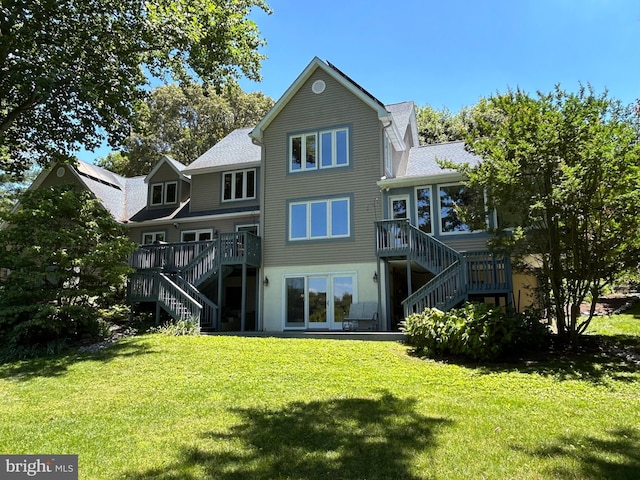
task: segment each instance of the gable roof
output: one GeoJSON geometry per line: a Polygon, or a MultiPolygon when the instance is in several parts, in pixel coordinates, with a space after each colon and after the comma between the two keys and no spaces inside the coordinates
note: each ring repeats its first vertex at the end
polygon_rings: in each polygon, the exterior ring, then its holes
{"type": "Polygon", "coordinates": [[[161,159],[157,162],[155,166],[151,171],[144,179],[144,183],[148,183],[150,179],[154,176],[161,167],[165,163],[169,165],[178,175],[181,180],[190,181],[190,177],[186,175],[182,172],[186,169],[186,166],[180,162],[164,154],[161,159]]]}
{"type": "Polygon", "coordinates": [[[383,104],[373,96],[334,66],[327,62],[322,61],[318,57],[314,57],[303,71],[290,86],[257,126],[250,132],[250,136],[257,141],[261,142],[264,131],[273,120],[294,96],[302,86],[317,69],[321,69],[370,107],[376,112],[380,121],[386,124],[392,124],[392,117],[383,104]]]}
{"type": "Polygon", "coordinates": [[[253,143],[249,135],[253,128],[241,128],[233,131],[217,143],[188,166],[184,169],[183,173],[190,175],[218,171],[232,167],[244,167],[259,166],[261,159],[261,147],[253,143]]]}
{"type": "MultiPolygon", "coordinates": [[[[76,159],[74,164],[65,165],[80,184],[84,185],[101,203],[117,222],[125,222],[136,212],[145,207],[147,199],[147,187],[144,181],[145,177],[141,176],[129,178],[123,177],[101,167],[76,159]]],[[[30,190],[38,188],[44,180],[62,165],[55,163],[49,168],[42,171],[30,186],[30,190]]]]}

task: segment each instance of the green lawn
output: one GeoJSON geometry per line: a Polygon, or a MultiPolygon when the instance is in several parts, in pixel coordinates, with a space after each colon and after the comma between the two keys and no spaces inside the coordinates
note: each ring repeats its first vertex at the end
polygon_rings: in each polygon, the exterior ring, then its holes
{"type": "MultiPolygon", "coordinates": [[[[462,366],[412,358],[401,344],[384,342],[220,337],[169,337],[157,334],[126,339],[97,354],[77,354],[0,366],[0,453],[77,453],[81,479],[367,479],[439,479],[640,478],[640,366],[626,354],[584,354],[551,361],[540,360],[516,365],[462,366]]],[[[634,348],[633,335],[639,335],[640,312],[618,317],[629,324],[610,333],[627,338],[626,349],[634,348]]],[[[595,329],[604,332],[607,322],[597,319],[595,329]]]]}

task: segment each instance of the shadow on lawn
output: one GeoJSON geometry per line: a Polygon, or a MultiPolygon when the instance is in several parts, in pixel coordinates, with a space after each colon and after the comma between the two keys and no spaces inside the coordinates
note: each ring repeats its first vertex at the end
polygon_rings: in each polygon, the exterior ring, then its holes
{"type": "Polygon", "coordinates": [[[612,336],[589,335],[582,338],[580,346],[576,348],[556,349],[546,353],[538,353],[531,356],[515,359],[506,363],[493,363],[476,366],[477,370],[481,373],[511,372],[534,373],[547,376],[551,376],[559,380],[581,380],[599,384],[612,380],[626,382],[640,381],[640,339],[635,336],[620,335],[612,336]]]}
{"type": "MultiPolygon", "coordinates": [[[[541,447],[532,451],[516,447],[517,450],[523,451],[532,456],[543,458],[556,458],[562,461],[573,460],[581,471],[580,478],[635,480],[640,478],[640,431],[636,428],[620,428],[603,433],[602,437],[575,435],[563,436],[558,438],[548,446],[541,447]]],[[[559,478],[576,478],[576,471],[567,467],[555,466],[550,473],[559,478]]]]}
{"type": "Polygon", "coordinates": [[[64,375],[70,366],[78,362],[91,361],[108,362],[116,358],[135,356],[153,353],[147,342],[136,338],[129,338],[112,344],[98,351],[81,353],[76,350],[71,353],[40,357],[24,360],[19,360],[0,365],[0,378],[18,381],[23,381],[38,377],[52,377],[64,375]]]}
{"type": "Polygon", "coordinates": [[[194,442],[197,446],[183,447],[177,461],[165,468],[127,474],[126,479],[192,479],[199,478],[263,480],[283,478],[300,479],[418,479],[411,471],[413,456],[435,448],[435,433],[452,422],[446,419],[426,417],[416,412],[416,400],[402,399],[386,393],[377,399],[356,398],[306,402],[295,402],[276,410],[257,408],[237,409],[230,411],[241,420],[227,432],[208,432],[194,442]]]}

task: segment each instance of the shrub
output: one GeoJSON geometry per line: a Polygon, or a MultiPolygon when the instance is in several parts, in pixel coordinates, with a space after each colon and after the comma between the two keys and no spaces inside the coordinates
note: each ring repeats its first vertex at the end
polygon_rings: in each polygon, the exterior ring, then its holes
{"type": "Polygon", "coordinates": [[[190,318],[188,319],[182,319],[174,322],[166,323],[158,327],[151,328],[149,332],[156,333],[160,333],[171,336],[177,336],[198,335],[200,332],[200,327],[197,318],[190,318]]]}
{"type": "Polygon", "coordinates": [[[474,360],[494,360],[503,354],[523,347],[530,348],[540,348],[545,345],[549,335],[548,327],[538,321],[536,315],[528,312],[523,314],[506,313],[500,308],[492,308],[487,304],[468,303],[460,308],[444,312],[434,308],[426,309],[423,313],[410,315],[400,326],[406,337],[406,341],[417,353],[435,357],[448,355],[461,356],[474,360]]]}

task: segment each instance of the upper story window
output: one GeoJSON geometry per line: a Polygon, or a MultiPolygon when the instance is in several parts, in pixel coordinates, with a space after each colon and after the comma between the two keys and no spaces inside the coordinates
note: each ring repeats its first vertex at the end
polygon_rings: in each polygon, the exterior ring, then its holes
{"type": "Polygon", "coordinates": [[[178,185],[176,181],[168,182],[152,184],[150,187],[151,191],[150,196],[150,206],[156,206],[176,204],[178,199],[178,185]]]}
{"type": "Polygon", "coordinates": [[[350,198],[337,198],[336,199],[293,202],[289,204],[289,241],[336,238],[350,237],[350,198]]]}
{"type": "Polygon", "coordinates": [[[229,201],[255,199],[256,197],[256,170],[254,169],[229,172],[225,172],[223,175],[223,201],[229,201]]]}
{"type": "Polygon", "coordinates": [[[349,128],[345,127],[330,129],[291,135],[289,138],[289,172],[307,171],[344,166],[349,165],[350,161],[349,132],[349,128]]]}

